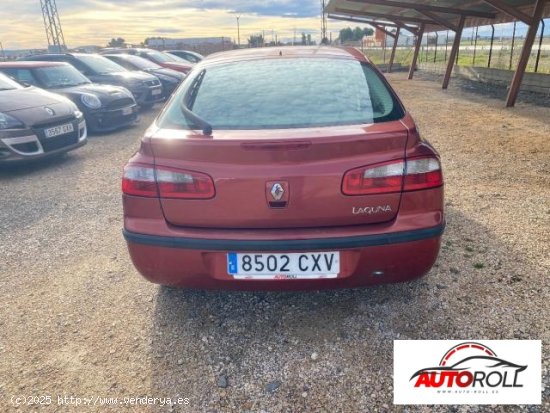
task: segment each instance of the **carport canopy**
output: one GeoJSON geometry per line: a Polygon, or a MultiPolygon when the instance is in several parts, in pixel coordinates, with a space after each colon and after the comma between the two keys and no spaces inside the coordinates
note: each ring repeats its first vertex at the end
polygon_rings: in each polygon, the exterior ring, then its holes
{"type": "Polygon", "coordinates": [[[380,0],[330,0],[325,10],[329,18],[368,24],[385,32],[395,40],[390,61],[390,72],[393,62],[397,41],[401,30],[407,30],[416,36],[415,51],[409,73],[409,80],[413,77],[424,33],[446,30],[455,31],[455,39],[449,57],[447,68],[443,82],[444,90],[448,86],[459,48],[464,27],[471,27],[520,21],[528,25],[528,30],[519,61],[508,93],[507,106],[514,106],[517,98],[541,19],[550,17],[550,0],[380,0]],[[396,27],[396,32],[387,31],[386,27],[396,27]]]}

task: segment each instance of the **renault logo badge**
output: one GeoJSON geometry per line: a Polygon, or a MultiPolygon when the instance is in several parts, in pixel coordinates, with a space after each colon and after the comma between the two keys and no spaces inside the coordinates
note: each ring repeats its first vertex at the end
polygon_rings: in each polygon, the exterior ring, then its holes
{"type": "Polygon", "coordinates": [[[46,107],[44,108],[47,113],[51,116],[54,116],[55,115],[55,111],[52,109],[48,107],[46,107]]]}
{"type": "Polygon", "coordinates": [[[274,200],[278,201],[281,200],[284,195],[285,191],[283,186],[279,183],[275,183],[272,187],[270,192],[274,200]]]}

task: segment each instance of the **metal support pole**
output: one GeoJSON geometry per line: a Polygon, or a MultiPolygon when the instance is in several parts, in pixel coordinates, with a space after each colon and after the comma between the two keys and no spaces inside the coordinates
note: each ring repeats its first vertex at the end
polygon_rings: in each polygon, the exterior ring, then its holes
{"type": "Polygon", "coordinates": [[[425,26],[425,24],[421,24],[421,25],[418,32],[413,59],[411,64],[409,73],[408,78],[409,80],[413,79],[414,73],[416,69],[418,58],[418,57],[422,43],[422,39],[424,34],[425,26]]]}
{"type": "Polygon", "coordinates": [[[449,30],[447,30],[446,38],[445,53],[445,63],[447,60],[448,54],[448,50],[449,34],[449,30]]]}
{"type": "Polygon", "coordinates": [[[434,54],[434,63],[436,63],[437,59],[437,53],[438,43],[438,39],[439,37],[437,32],[435,33],[436,37],[435,47],[434,54]]]}
{"type": "Polygon", "coordinates": [[[494,41],[495,29],[494,25],[491,25],[492,29],[492,33],[490,46],[488,62],[488,68],[492,67],[491,66],[492,57],[493,47],[494,41]]]}
{"type": "Polygon", "coordinates": [[[535,66],[535,72],[538,72],[539,64],[541,55],[543,40],[544,39],[545,25],[544,19],[542,19],[541,22],[542,27],[541,28],[541,33],[539,42],[539,46],[536,59],[535,66]]]}
{"type": "Polygon", "coordinates": [[[239,19],[240,21],[240,16],[237,16],[236,18],[237,22],[238,40],[238,47],[239,49],[241,45],[240,40],[240,24],[239,19]]]}
{"type": "Polygon", "coordinates": [[[513,32],[511,48],[510,59],[509,66],[509,70],[511,70],[512,69],[513,61],[514,48],[515,44],[516,28],[517,24],[516,21],[514,21],[513,26],[513,32]]]}
{"type": "Polygon", "coordinates": [[[384,35],[383,44],[383,62],[385,65],[386,61],[386,49],[387,39],[388,37],[386,33],[385,34],[386,30],[385,25],[383,28],[384,35]]]}
{"type": "Polygon", "coordinates": [[[479,27],[476,27],[475,34],[474,46],[473,59],[472,65],[475,66],[476,54],[477,49],[478,31],[479,27]]]}
{"type": "Polygon", "coordinates": [[[514,106],[518,96],[520,88],[531,53],[538,29],[539,24],[541,20],[545,6],[546,0],[537,0],[534,11],[532,23],[530,24],[528,32],[525,39],[518,65],[511,84],[507,100],[506,106],[510,107],[514,106]]]}
{"type": "Polygon", "coordinates": [[[395,34],[394,41],[390,58],[389,66],[388,71],[390,74],[392,71],[393,66],[394,62],[396,53],[396,49],[397,47],[400,34],[400,28],[398,27],[395,34]]]}
{"type": "Polygon", "coordinates": [[[458,57],[458,53],[461,41],[462,34],[465,22],[465,15],[461,15],[457,30],[455,33],[455,37],[451,51],[449,60],[446,72],[443,83],[443,89],[447,89],[449,84],[452,73],[454,66],[454,64],[458,57]]]}

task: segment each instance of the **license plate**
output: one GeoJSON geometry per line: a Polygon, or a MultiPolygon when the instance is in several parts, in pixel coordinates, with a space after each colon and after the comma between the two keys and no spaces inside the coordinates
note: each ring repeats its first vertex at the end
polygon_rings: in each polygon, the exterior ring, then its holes
{"type": "Polygon", "coordinates": [[[131,107],[127,107],[129,108],[123,108],[122,111],[122,115],[129,115],[133,113],[133,108],[131,107]]]}
{"type": "Polygon", "coordinates": [[[152,89],[152,94],[153,96],[158,95],[160,95],[162,91],[161,89],[154,89],[153,91],[152,89]]]}
{"type": "Polygon", "coordinates": [[[67,123],[69,124],[65,124],[58,126],[46,129],[45,130],[45,136],[46,138],[50,138],[61,135],[73,132],[74,128],[72,123],[67,123]]]}
{"type": "Polygon", "coordinates": [[[290,279],[314,279],[337,278],[340,271],[340,252],[305,252],[303,253],[261,253],[257,254],[249,253],[229,253],[227,258],[228,264],[228,273],[236,279],[283,280],[290,279]]]}

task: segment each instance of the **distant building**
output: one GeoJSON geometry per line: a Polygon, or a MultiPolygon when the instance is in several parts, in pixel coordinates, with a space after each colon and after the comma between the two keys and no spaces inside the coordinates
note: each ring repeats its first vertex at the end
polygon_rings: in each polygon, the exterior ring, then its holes
{"type": "Polygon", "coordinates": [[[85,53],[96,53],[102,48],[101,46],[93,45],[87,45],[83,46],[80,46],[76,48],[73,49],[74,52],[85,53]]]}
{"type": "Polygon", "coordinates": [[[384,43],[386,40],[387,35],[382,30],[376,29],[375,30],[372,36],[364,36],[362,40],[363,46],[366,47],[380,47],[385,44],[384,43]]]}
{"type": "Polygon", "coordinates": [[[234,44],[229,37],[201,37],[199,38],[148,38],[145,42],[146,47],[162,50],[171,49],[190,50],[195,51],[204,55],[220,51],[233,49],[234,44]]]}

